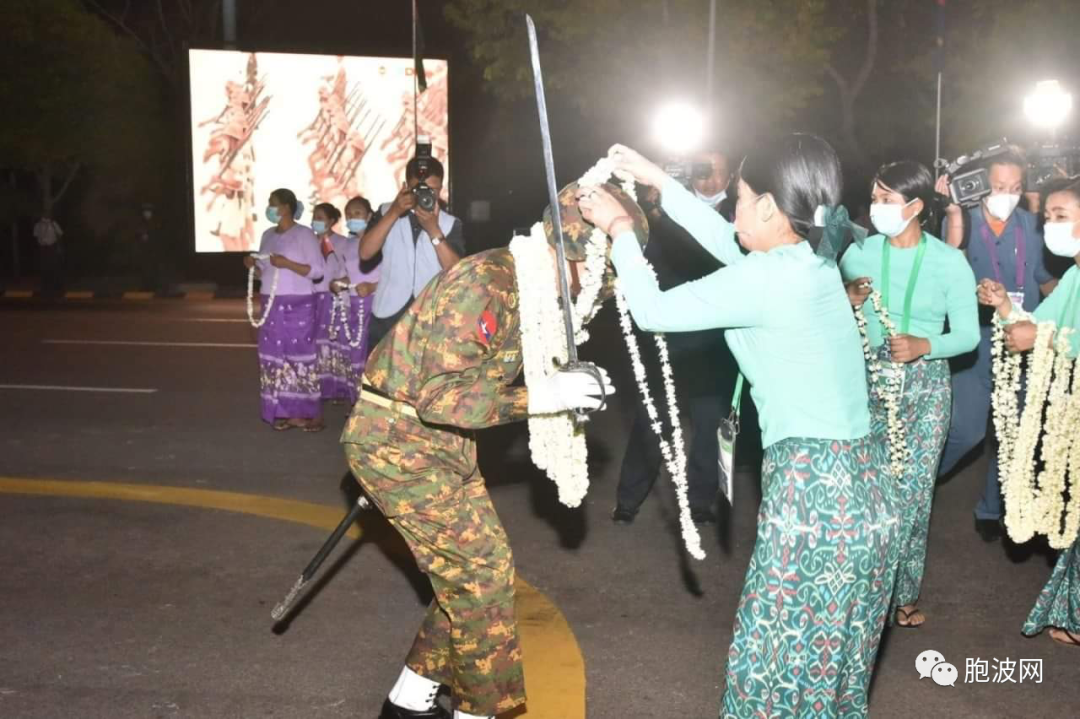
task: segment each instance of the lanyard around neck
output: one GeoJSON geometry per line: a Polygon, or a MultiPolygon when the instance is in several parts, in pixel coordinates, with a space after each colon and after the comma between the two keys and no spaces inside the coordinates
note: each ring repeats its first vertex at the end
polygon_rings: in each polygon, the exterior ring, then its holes
{"type": "MultiPolygon", "coordinates": [[[[909,329],[914,291],[925,253],[927,242],[925,232],[920,237],[913,265],[909,276],[905,294],[903,312],[900,330],[901,334],[907,334],[909,329]]],[[[889,238],[885,236],[882,254],[882,290],[881,290],[883,306],[889,310],[890,278],[890,243],[889,238]]]]}
{"type": "MultiPolygon", "coordinates": [[[[1026,267],[1026,250],[1023,233],[1018,218],[1014,225],[1014,230],[1016,261],[1016,291],[1022,292],[1024,288],[1026,267]]],[[[981,234],[984,244],[989,252],[992,268],[997,282],[1004,283],[996,247],[996,240],[992,239],[988,226],[985,222],[981,227],[981,234]]]]}

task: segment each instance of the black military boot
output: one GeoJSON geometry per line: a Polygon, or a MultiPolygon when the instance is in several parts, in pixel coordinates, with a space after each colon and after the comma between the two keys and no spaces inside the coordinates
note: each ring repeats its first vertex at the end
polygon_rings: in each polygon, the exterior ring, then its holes
{"type": "Polygon", "coordinates": [[[378,719],[452,719],[451,715],[447,710],[436,704],[432,709],[420,711],[411,710],[399,707],[395,705],[387,698],[384,703],[378,719]]]}

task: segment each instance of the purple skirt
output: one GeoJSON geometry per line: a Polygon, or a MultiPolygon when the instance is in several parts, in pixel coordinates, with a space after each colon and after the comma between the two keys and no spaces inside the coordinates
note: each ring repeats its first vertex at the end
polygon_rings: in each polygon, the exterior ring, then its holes
{"type": "Polygon", "coordinates": [[[311,295],[288,295],[276,297],[266,323],[260,328],[258,336],[258,350],[260,365],[261,416],[264,421],[271,423],[278,419],[305,418],[319,418],[321,414],[318,376],[316,368],[315,320],[316,298],[311,295]]]}
{"type": "Polygon", "coordinates": [[[356,348],[352,347],[342,328],[338,325],[335,339],[330,339],[330,322],[332,306],[332,296],[327,292],[325,300],[319,295],[317,332],[318,368],[321,395],[322,399],[342,399],[351,404],[357,400],[359,383],[365,366],[373,300],[373,296],[362,298],[351,295],[347,318],[349,334],[355,341],[358,331],[361,339],[356,348]]]}

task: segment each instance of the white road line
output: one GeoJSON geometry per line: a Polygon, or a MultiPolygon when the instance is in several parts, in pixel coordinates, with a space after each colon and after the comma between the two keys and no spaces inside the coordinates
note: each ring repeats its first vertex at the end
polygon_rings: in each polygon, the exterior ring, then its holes
{"type": "Polygon", "coordinates": [[[104,340],[77,340],[55,339],[44,339],[42,344],[67,345],[86,345],[170,347],[205,348],[217,348],[246,349],[257,348],[257,344],[251,343],[218,343],[184,342],[136,341],[104,340]]]}
{"type": "Polygon", "coordinates": [[[112,388],[69,386],[40,385],[20,384],[0,384],[0,390],[23,390],[46,391],[66,391],[112,393],[141,394],[150,394],[157,393],[158,389],[126,388],[112,388]]]}

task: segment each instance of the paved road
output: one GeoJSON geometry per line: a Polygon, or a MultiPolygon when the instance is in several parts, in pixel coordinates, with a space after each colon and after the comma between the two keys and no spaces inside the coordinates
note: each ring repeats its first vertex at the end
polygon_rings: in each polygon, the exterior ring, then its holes
{"type": "MultiPolygon", "coordinates": [[[[342,554],[335,574],[284,632],[272,633],[268,613],[324,537],[324,531],[250,516],[184,507],[0,493],[0,717],[372,717],[396,674],[430,592],[378,518],[365,521],[366,539],[342,554]]],[[[243,323],[243,304],[224,301],[45,305],[0,303],[0,385],[145,390],[124,393],[0,388],[0,476],[162,485],[257,494],[344,507],[339,485],[347,470],[337,442],[344,411],[328,407],[328,430],[320,434],[274,433],[259,422],[253,330],[243,323]]],[[[522,427],[499,428],[481,434],[481,464],[514,547],[519,573],[560,608],[576,635],[586,664],[588,716],[597,719],[715,717],[732,620],[754,536],[757,472],[749,470],[739,477],[740,502],[722,530],[706,533],[708,559],[696,563],[680,553],[671,491],[665,479],[632,527],[614,527],[607,518],[630,417],[628,368],[621,352],[596,359],[611,369],[621,391],[618,402],[590,427],[593,487],[583,509],[571,512],[556,504],[553,488],[529,465],[522,427]]],[[[871,696],[874,717],[1045,717],[1080,703],[1080,651],[1021,636],[1018,630],[1050,570],[1048,551],[982,544],[972,530],[970,514],[986,463],[980,460],[938,490],[923,605],[931,621],[921,629],[889,631],[871,696]],[[1002,660],[1043,659],[1042,684],[964,683],[966,659],[1002,660]],[[917,677],[914,658],[926,648],[941,651],[961,672],[956,687],[939,687],[917,677]]],[[[612,318],[606,315],[592,343],[596,348],[619,346],[612,318]]]]}

